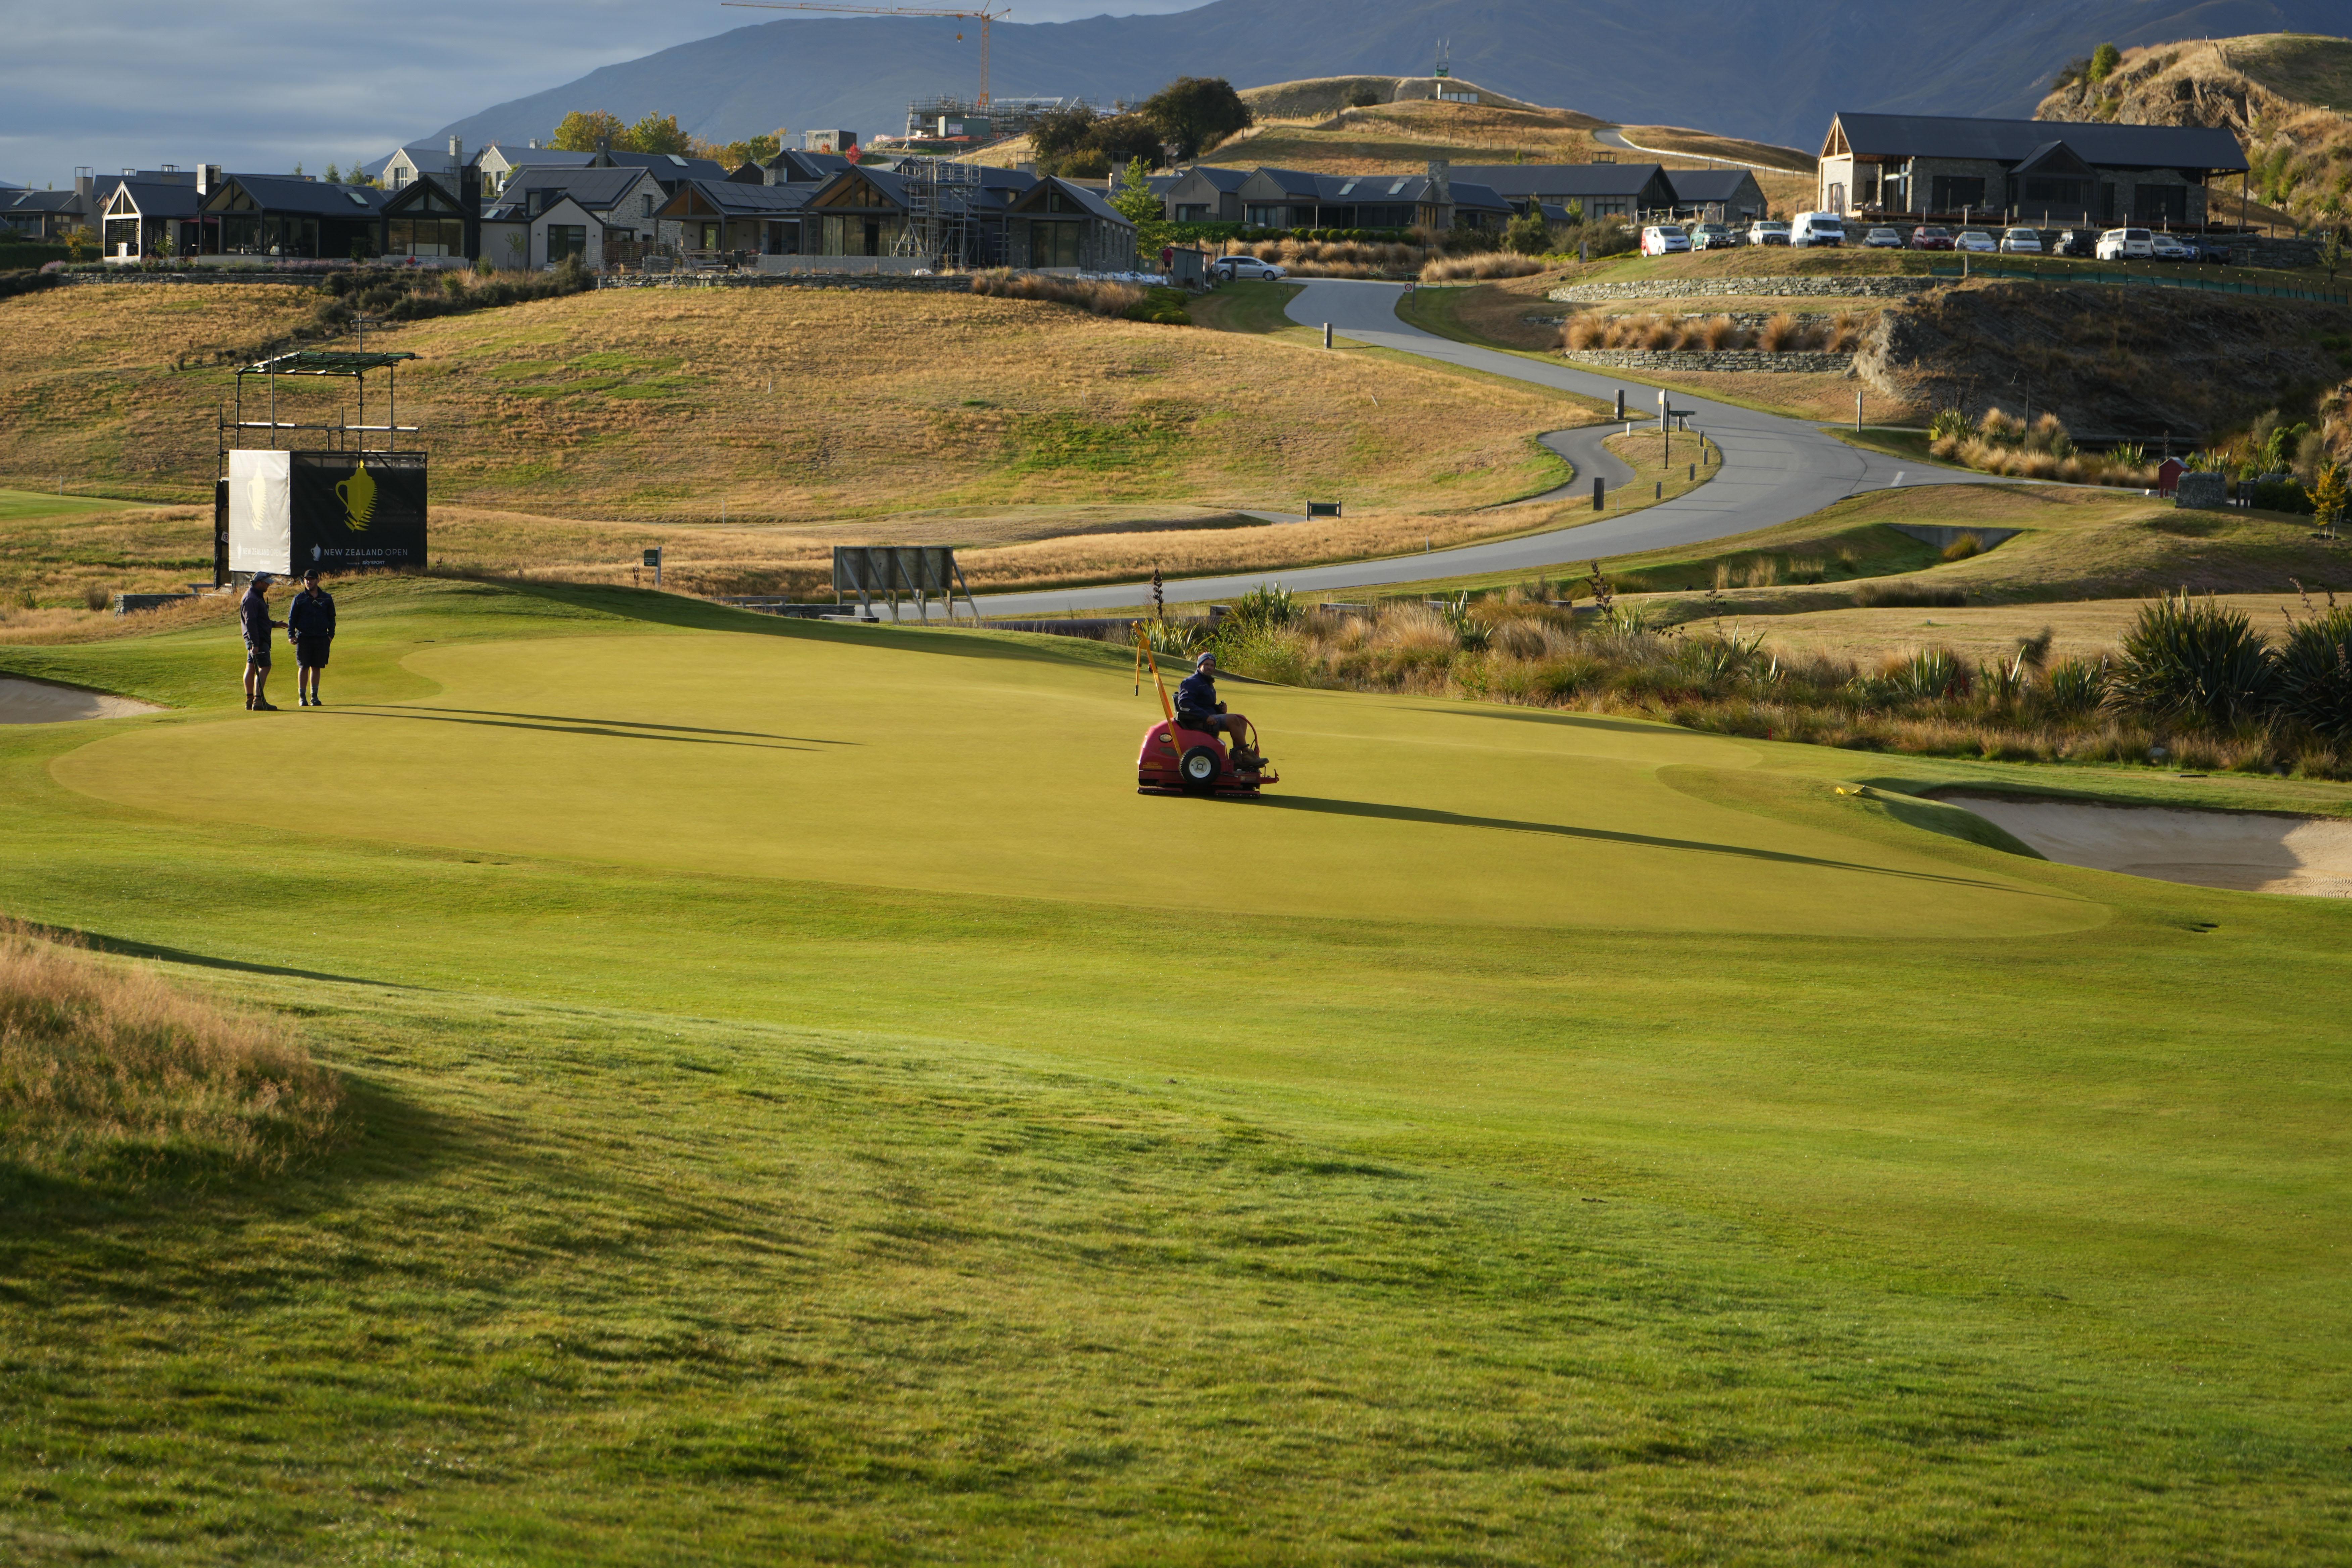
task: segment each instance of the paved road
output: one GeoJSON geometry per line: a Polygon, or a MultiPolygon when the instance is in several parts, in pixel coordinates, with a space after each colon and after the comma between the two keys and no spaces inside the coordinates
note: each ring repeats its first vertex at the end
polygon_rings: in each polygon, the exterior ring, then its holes
{"type": "Polygon", "coordinates": [[[1605,145],[1654,157],[1699,157],[1711,163],[1779,174],[1791,173],[1787,167],[1722,157],[1711,154],[1681,153],[1643,147],[1630,142],[1617,126],[1594,130],[1594,138],[1605,145]]]}
{"type": "MultiPolygon", "coordinates": [[[[1672,405],[1693,410],[1690,426],[1715,440],[1725,459],[1717,478],[1675,500],[1598,521],[1509,540],[1464,545],[1444,552],[1270,573],[1170,581],[1166,597],[1186,603],[1232,599],[1271,579],[1301,592],[1333,592],[1488,573],[1532,572],[1655,549],[1706,542],[1803,518],[1853,494],[1931,479],[1934,483],[2017,482],[1888,458],[1849,446],[1809,422],[1769,415],[1676,393],[1672,405]]],[[[1313,327],[1328,321],[1345,338],[1610,401],[1623,388],[1629,408],[1655,408],[1655,390],[1598,374],[1458,343],[1410,326],[1393,313],[1402,285],[1365,281],[1314,279],[1288,305],[1290,318],[1313,327]]],[[[1149,597],[1148,584],[1129,584],[1050,592],[988,595],[977,601],[983,614],[1000,616],[1087,614],[1136,606],[1149,597]]],[[[1595,442],[1607,429],[1587,427],[1567,438],[1595,442]]]]}

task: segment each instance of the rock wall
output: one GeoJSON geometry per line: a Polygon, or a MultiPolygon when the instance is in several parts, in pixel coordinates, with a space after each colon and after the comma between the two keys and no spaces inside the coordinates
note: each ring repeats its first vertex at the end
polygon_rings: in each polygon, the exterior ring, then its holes
{"type": "Polygon", "coordinates": [[[1853,374],[1854,354],[1822,353],[1774,353],[1759,350],[1706,351],[1670,351],[1590,349],[1568,352],[1564,356],[1574,363],[1606,367],[1675,372],[1853,374]]]}
{"type": "Polygon", "coordinates": [[[1940,285],[1943,280],[1897,277],[1757,277],[1753,278],[1667,279],[1562,286],[1550,291],[1547,298],[1559,302],[1589,303],[1625,300],[1748,297],[1905,299],[1940,285]]]}

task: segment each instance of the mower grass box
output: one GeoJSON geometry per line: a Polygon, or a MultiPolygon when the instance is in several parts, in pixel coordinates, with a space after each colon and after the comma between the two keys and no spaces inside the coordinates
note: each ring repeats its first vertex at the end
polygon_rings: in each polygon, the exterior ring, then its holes
{"type": "Polygon", "coordinates": [[[333,574],[381,569],[422,570],[427,561],[427,459],[423,452],[239,450],[228,453],[228,568],[231,573],[292,574],[313,568],[333,574]]]}

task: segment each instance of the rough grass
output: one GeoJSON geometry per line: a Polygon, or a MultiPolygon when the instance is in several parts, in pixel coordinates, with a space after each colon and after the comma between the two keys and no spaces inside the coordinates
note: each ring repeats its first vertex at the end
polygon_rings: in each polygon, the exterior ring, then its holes
{"type": "Polygon", "coordinates": [[[134,1179],[163,1169],[269,1171],[320,1151],[334,1133],[342,1107],[341,1087],[276,1024],[226,1012],[170,987],[151,969],[100,964],[64,940],[0,919],[0,1184],[15,1170],[54,1178],[134,1179]]]}
{"type": "MultiPolygon", "coordinates": [[[[1265,506],[1310,486],[1364,506],[1482,504],[1520,493],[1529,436],[1559,424],[1558,400],[1505,385],[1465,402],[1454,377],[1350,355],[1302,356],[1282,342],[1089,317],[1051,304],[953,295],[779,289],[607,291],[370,333],[370,346],[420,353],[400,375],[400,416],[428,426],[436,504],[653,521],[813,521],[942,509],[1154,501],[1205,507],[1265,506]]],[[[197,342],[260,334],[292,308],[277,289],[215,286],[187,290],[69,289],[0,306],[0,470],[42,486],[53,473],[136,480],[194,502],[207,495],[215,445],[208,410],[226,391],[226,372],[170,373],[171,358],[197,342]]],[[[331,414],[334,391],[281,389],[282,408],[331,414]]]]}

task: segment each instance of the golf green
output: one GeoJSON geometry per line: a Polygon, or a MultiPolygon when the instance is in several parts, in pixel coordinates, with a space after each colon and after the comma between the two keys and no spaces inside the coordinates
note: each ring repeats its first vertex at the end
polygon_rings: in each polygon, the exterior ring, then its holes
{"type": "MultiPolygon", "coordinates": [[[[1118,651],[1054,639],[778,622],[652,594],[417,580],[353,587],[320,710],[239,711],[232,627],[0,651],[0,668],[180,705],[149,717],[0,731],[0,909],[160,963],[175,983],[278,1012],[352,1088],[345,1140],[283,1174],[93,1191],[0,1163],[0,1559],[614,1563],[2315,1562],[2352,1552],[2343,1406],[2352,1395],[2352,1063],[2341,1016],[2352,964],[2346,905],[2158,884],[2026,858],[1917,794],[1940,784],[2149,789],[2127,772],[1874,757],[1527,709],[1233,685],[1284,775],[1257,803],[1137,796],[1131,766],[1157,703],[1118,651]]],[[[2260,803],[2273,780],[2181,784],[2260,803]]]]}

